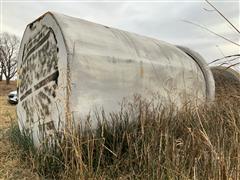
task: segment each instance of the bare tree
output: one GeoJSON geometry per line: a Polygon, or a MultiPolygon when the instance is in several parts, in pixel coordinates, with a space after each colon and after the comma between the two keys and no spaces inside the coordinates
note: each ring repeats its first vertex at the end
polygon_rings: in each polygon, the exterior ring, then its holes
{"type": "MultiPolygon", "coordinates": [[[[2,81],[3,80],[3,66],[1,62],[2,62],[2,59],[1,59],[1,54],[0,54],[0,81],[2,81]]],[[[1,53],[1,52],[0,52],[1,53]]]]}
{"type": "Polygon", "coordinates": [[[17,36],[6,33],[2,33],[0,39],[0,68],[1,70],[0,74],[4,75],[6,79],[6,84],[9,84],[11,79],[16,75],[17,69],[17,54],[19,46],[19,38],[17,38],[17,36]]]}
{"type": "MultiPolygon", "coordinates": [[[[4,80],[3,79],[3,68],[4,70],[3,63],[3,57],[1,49],[0,50],[0,81],[4,80]]],[[[1,47],[0,46],[0,48],[1,48],[1,47]]]]}

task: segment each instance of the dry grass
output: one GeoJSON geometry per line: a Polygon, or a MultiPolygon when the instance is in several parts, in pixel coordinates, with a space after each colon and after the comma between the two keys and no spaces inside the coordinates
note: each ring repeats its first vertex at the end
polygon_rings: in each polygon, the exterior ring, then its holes
{"type": "Polygon", "coordinates": [[[238,91],[231,91],[218,98],[213,104],[200,107],[191,107],[187,106],[180,111],[176,112],[174,108],[162,109],[162,105],[155,105],[137,98],[132,102],[126,103],[120,112],[107,115],[103,112],[97,113],[98,120],[102,122],[96,130],[87,130],[66,128],[62,133],[56,133],[49,148],[49,142],[44,143],[40,150],[34,149],[28,135],[21,136],[19,131],[15,125],[11,132],[11,139],[16,148],[20,148],[22,157],[29,162],[31,169],[36,172],[42,177],[46,178],[67,179],[85,179],[89,178],[98,179],[193,179],[238,179],[240,175],[240,99],[238,91]]]}
{"type": "Polygon", "coordinates": [[[16,82],[11,82],[11,84],[7,86],[6,87],[5,82],[0,82],[0,179],[32,179],[32,178],[36,179],[37,175],[31,172],[31,171],[25,162],[23,162],[19,156],[19,153],[18,149],[14,148],[10,142],[9,139],[9,132],[8,132],[10,128],[12,123],[16,121],[16,111],[15,113],[16,106],[10,105],[7,101],[7,95],[10,91],[15,90],[16,90],[16,82]]]}
{"type": "Polygon", "coordinates": [[[10,127],[11,122],[10,119],[16,119],[15,106],[9,104],[7,100],[8,96],[7,98],[8,93],[14,90],[16,90],[16,83],[15,81],[11,81],[9,85],[6,85],[5,81],[0,81],[0,130],[2,130],[10,127]]]}
{"type": "Polygon", "coordinates": [[[9,134],[8,132],[11,125],[15,120],[16,122],[16,117],[15,106],[8,104],[6,97],[7,96],[0,96],[0,179],[29,179],[37,177],[36,174],[31,173],[31,171],[25,162],[23,162],[19,156],[19,150],[13,147],[9,140],[9,134]]]}
{"type": "Polygon", "coordinates": [[[16,119],[15,106],[9,105],[5,96],[0,96],[0,179],[85,179],[89,178],[98,179],[190,179],[238,179],[240,174],[240,92],[235,87],[235,89],[224,86],[224,90],[220,91],[223,94],[218,93],[216,102],[210,105],[206,105],[199,107],[192,107],[186,106],[183,110],[176,112],[173,108],[167,109],[163,109],[160,105],[157,106],[136,97],[135,101],[126,103],[123,107],[120,112],[108,115],[103,112],[98,112],[98,119],[104,123],[100,124],[96,131],[86,131],[86,129],[84,134],[82,129],[75,130],[67,129],[61,133],[56,133],[54,141],[50,148],[48,143],[44,144],[41,149],[35,149],[29,136],[21,134],[15,120],[16,119]]]}

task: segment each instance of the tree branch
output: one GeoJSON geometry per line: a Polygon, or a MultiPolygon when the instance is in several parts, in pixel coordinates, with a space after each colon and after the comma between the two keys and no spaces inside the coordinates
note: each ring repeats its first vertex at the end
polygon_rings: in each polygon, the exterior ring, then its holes
{"type": "Polygon", "coordinates": [[[204,26],[200,25],[190,21],[184,20],[183,21],[185,22],[199,27],[206,30],[207,31],[219,37],[220,37],[225,40],[235,45],[240,46],[240,44],[237,43],[223,36],[218,34],[204,26]]]}
{"type": "Polygon", "coordinates": [[[240,32],[235,26],[235,25],[232,24],[220,11],[212,4],[207,0],[205,0],[215,11],[229,23],[239,34],[240,32]]]}

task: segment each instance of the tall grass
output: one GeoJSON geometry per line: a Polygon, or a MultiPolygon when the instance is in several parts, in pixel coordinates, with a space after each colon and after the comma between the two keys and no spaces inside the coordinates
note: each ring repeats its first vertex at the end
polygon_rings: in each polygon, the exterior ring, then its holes
{"type": "MultiPolygon", "coordinates": [[[[137,98],[133,101],[123,105],[120,112],[109,114],[103,112],[96,112],[96,117],[100,123],[95,130],[69,127],[60,132],[56,132],[50,139],[46,138],[41,147],[37,149],[34,146],[30,135],[25,132],[20,132],[17,124],[13,124],[9,131],[11,143],[18,149],[22,160],[29,162],[29,167],[43,178],[50,179],[85,179],[89,178],[98,179],[183,179],[239,179],[240,175],[240,95],[239,86],[230,87],[232,83],[228,84],[221,80],[216,83],[217,91],[217,96],[215,102],[198,107],[194,107],[187,105],[180,110],[176,111],[174,107],[163,107],[160,102],[156,104],[137,98]]],[[[205,1],[238,32],[240,31],[214,6],[209,1],[205,1]]],[[[194,24],[238,46],[239,44],[200,25],[194,24]]],[[[228,57],[236,56],[238,59],[239,53],[228,57]]],[[[216,62],[228,56],[212,61],[216,62]]]]}
{"type": "Polygon", "coordinates": [[[96,116],[100,122],[96,130],[86,130],[82,133],[81,129],[66,129],[61,133],[55,134],[54,138],[46,143],[39,149],[34,148],[30,138],[25,134],[22,135],[16,125],[11,128],[10,138],[15,147],[19,148],[23,158],[28,161],[31,168],[45,178],[80,179],[92,178],[99,179],[125,178],[136,179],[238,179],[240,175],[240,99],[239,92],[235,91],[234,93],[225,93],[212,104],[194,108],[189,106],[184,107],[181,111],[177,111],[173,108],[163,108],[160,103],[158,105],[135,98],[135,100],[122,107],[120,112],[107,115],[103,111],[96,114],[96,116]]]}

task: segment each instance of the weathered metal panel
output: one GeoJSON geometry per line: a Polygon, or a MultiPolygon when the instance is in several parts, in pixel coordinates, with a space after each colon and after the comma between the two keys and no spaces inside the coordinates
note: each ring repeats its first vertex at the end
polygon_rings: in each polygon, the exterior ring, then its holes
{"type": "MultiPolygon", "coordinates": [[[[62,106],[60,120],[64,122],[67,116],[67,112],[71,112],[76,122],[84,123],[85,117],[90,114],[96,109],[103,107],[107,113],[118,110],[120,106],[119,105],[123,98],[130,98],[134,94],[139,94],[145,97],[150,97],[154,94],[158,94],[164,104],[173,103],[180,107],[187,100],[202,102],[206,100],[212,100],[214,97],[214,84],[212,75],[200,56],[191,56],[184,50],[165,42],[112,28],[75,18],[55,13],[46,13],[43,17],[28,25],[22,41],[19,57],[19,67],[20,71],[19,78],[20,81],[29,76],[33,78],[31,81],[21,82],[19,86],[20,103],[18,105],[18,117],[25,127],[34,131],[39,131],[39,127],[35,125],[28,125],[26,119],[32,119],[32,123],[40,122],[41,117],[44,124],[48,121],[54,122],[54,128],[59,120],[57,108],[52,104],[56,103],[62,106]],[[24,46],[31,50],[33,55],[32,66],[26,66],[32,61],[29,59],[25,60],[24,52],[24,46]],[[41,43],[45,44],[46,48],[43,52],[38,48],[31,49],[31,39],[35,43],[41,43]],[[47,28],[41,36],[45,37],[47,33],[53,34],[47,38],[38,38],[37,34],[41,34],[43,27],[47,28]],[[44,88],[46,87],[52,89],[56,97],[52,97],[44,88]],[[59,76],[56,81],[51,75],[58,72],[59,76]],[[50,52],[47,42],[54,46],[50,52]],[[50,110],[42,113],[45,107],[51,108],[50,110]],[[41,65],[42,60],[46,61],[46,65],[41,65]],[[52,61],[52,56],[55,56],[56,62],[52,61]],[[44,55],[44,58],[41,57],[41,51],[44,55]],[[39,55],[34,58],[34,53],[39,55]],[[37,66],[31,70],[28,68],[37,66]],[[44,106],[38,105],[44,102],[44,106]]],[[[96,122],[91,122],[94,127],[96,122]]]]}
{"type": "Polygon", "coordinates": [[[20,128],[32,133],[35,144],[39,144],[39,140],[41,140],[43,131],[48,135],[52,133],[55,128],[58,128],[58,120],[60,119],[65,120],[65,104],[66,94],[65,89],[67,80],[66,79],[66,65],[67,53],[63,37],[60,29],[57,23],[49,13],[34,22],[28,25],[25,31],[24,36],[21,42],[21,45],[18,57],[18,90],[19,102],[17,106],[17,110],[18,120],[20,128]]]}

